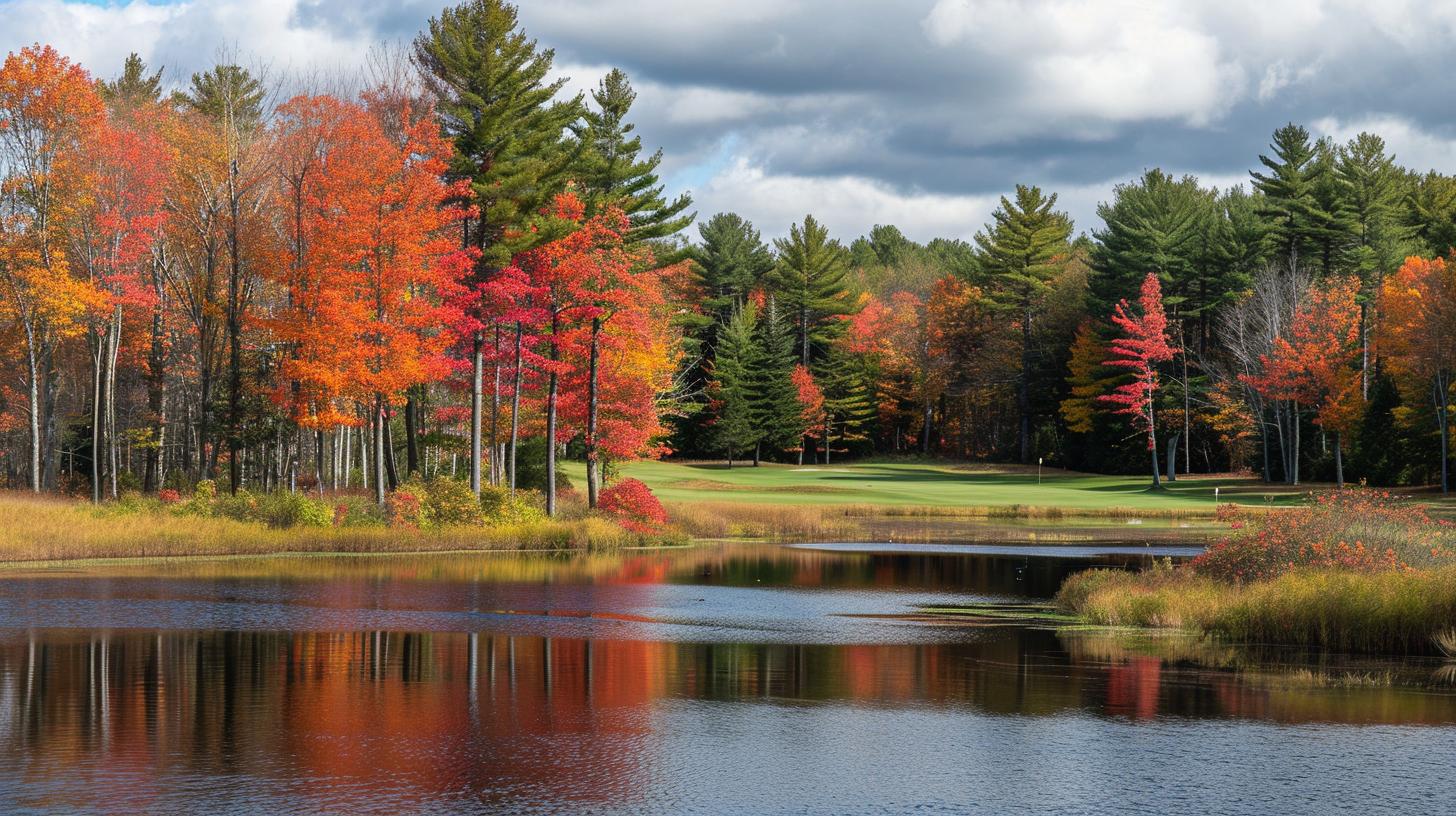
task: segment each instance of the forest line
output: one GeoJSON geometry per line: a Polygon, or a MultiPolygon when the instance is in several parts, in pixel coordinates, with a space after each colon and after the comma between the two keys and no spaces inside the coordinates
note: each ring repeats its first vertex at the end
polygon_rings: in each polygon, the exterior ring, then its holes
{"type": "Polygon", "coordinates": [[[1400,167],[1376,134],[1337,144],[1293,124],[1277,129],[1248,184],[1221,191],[1154,169],[1120,186],[1098,210],[1102,225],[1080,235],[1051,192],[1019,184],[972,240],[911,241],[887,224],[845,244],[810,214],[773,242],[732,212],[696,220],[690,196],[665,192],[654,153],[633,133],[631,81],[613,69],[588,98],[568,96],[551,76],[553,53],[520,30],[514,8],[497,0],[473,0],[434,17],[409,51],[374,60],[358,94],[311,92],[278,101],[279,89],[239,64],[218,64],[172,94],[136,56],[105,81],[45,45],[10,53],[0,71],[0,465],[8,486],[115,497],[128,490],[180,490],[214,477],[233,490],[369,490],[378,502],[415,473],[542,493],[547,513],[556,510],[561,456],[586,459],[589,506],[620,462],[647,455],[809,463],[881,453],[1053,463],[1087,471],[1177,473],[1254,469],[1267,479],[1448,485],[1449,397],[1456,360],[1456,271],[1443,260],[1456,242],[1456,177],[1400,167]]]}

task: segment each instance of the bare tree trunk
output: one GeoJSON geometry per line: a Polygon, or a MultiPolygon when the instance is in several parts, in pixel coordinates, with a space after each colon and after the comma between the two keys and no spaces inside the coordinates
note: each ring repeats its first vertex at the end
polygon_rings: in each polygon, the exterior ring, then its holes
{"type": "Polygon", "coordinates": [[[924,400],[923,411],[922,434],[922,453],[928,456],[931,451],[931,438],[933,411],[933,406],[930,400],[924,400]]]}
{"type": "Polygon", "coordinates": [[[512,399],[509,450],[509,490],[514,495],[517,485],[517,459],[519,436],[519,424],[522,380],[522,338],[523,328],[521,323],[517,322],[515,328],[513,363],[512,399]]]}
{"type": "Polygon", "coordinates": [[[1149,448],[1151,456],[1152,470],[1152,488],[1155,490],[1161,489],[1160,476],[1160,471],[1157,452],[1155,424],[1155,416],[1150,403],[1147,409],[1148,413],[1149,429],[1149,448]]]}
{"type": "Polygon", "coordinates": [[[421,407],[416,388],[411,388],[406,396],[405,417],[405,430],[407,438],[406,449],[406,475],[411,476],[421,471],[421,466],[419,446],[419,431],[421,407]]]}
{"type": "Polygon", "coordinates": [[[91,451],[90,465],[91,489],[93,503],[100,504],[102,496],[102,457],[103,435],[102,421],[103,411],[103,386],[105,361],[109,356],[104,348],[110,337],[109,330],[104,337],[93,333],[92,340],[91,451]]]}
{"type": "Polygon", "coordinates": [[[1341,433],[1337,430],[1334,435],[1335,463],[1336,467],[1337,487],[1344,487],[1344,479],[1342,455],[1342,438],[1341,433]]]}
{"type": "Polygon", "coordinates": [[[1443,494],[1449,492],[1449,468],[1448,464],[1449,454],[1449,386],[1448,375],[1443,371],[1438,371],[1433,380],[1433,388],[1436,399],[1434,400],[1437,411],[1441,450],[1441,488],[1443,494]]]}
{"type": "Polygon", "coordinates": [[[587,481],[588,489],[588,506],[593,509],[597,506],[600,483],[600,466],[597,433],[599,402],[599,350],[602,321],[599,316],[593,318],[590,339],[588,396],[588,413],[586,431],[587,481]]]}
{"type": "Polygon", "coordinates": [[[376,395],[372,423],[375,465],[374,490],[376,503],[381,507],[386,504],[385,446],[384,425],[385,427],[384,401],[382,395],[376,395]]]}
{"type": "Polygon", "coordinates": [[[388,485],[391,491],[397,489],[400,482],[395,459],[395,453],[392,435],[392,420],[387,399],[381,405],[382,436],[383,444],[383,458],[388,485]]]}
{"type": "Polygon", "coordinates": [[[493,355],[492,359],[493,383],[491,400],[490,435],[491,446],[489,480],[492,485],[499,486],[502,478],[502,463],[500,453],[499,426],[501,399],[500,328],[496,326],[493,333],[493,355]]]}
{"type": "Polygon", "coordinates": [[[119,496],[118,483],[119,463],[118,435],[116,429],[116,409],[115,390],[117,364],[121,339],[121,308],[119,304],[115,306],[109,333],[107,371],[104,398],[110,496],[113,500],[119,496]]]}
{"type": "Polygon", "coordinates": [[[478,495],[481,488],[481,450],[482,414],[483,338],[481,332],[477,331],[472,336],[470,446],[471,450],[470,483],[472,492],[478,495]]]}
{"type": "Polygon", "coordinates": [[[548,516],[555,516],[557,502],[556,475],[557,460],[556,453],[557,409],[559,378],[556,364],[559,358],[559,316],[553,302],[552,310],[550,358],[552,365],[548,380],[546,438],[546,512],[548,516]]]}
{"type": "Polygon", "coordinates": [[[1176,481],[1176,473],[1177,453],[1182,432],[1175,432],[1169,440],[1167,451],[1167,462],[1166,475],[1167,481],[1171,482],[1176,481]]]}
{"type": "Polygon", "coordinates": [[[1019,429],[1020,463],[1025,464],[1029,463],[1030,445],[1030,407],[1029,386],[1031,359],[1031,306],[1029,301],[1025,304],[1023,312],[1021,368],[1018,384],[1017,398],[1019,417],[1019,429]]]}
{"type": "Polygon", "coordinates": [[[30,489],[35,493],[40,493],[42,485],[41,452],[42,447],[39,369],[35,344],[35,331],[31,320],[25,320],[25,332],[27,340],[27,356],[29,400],[30,489]]]}

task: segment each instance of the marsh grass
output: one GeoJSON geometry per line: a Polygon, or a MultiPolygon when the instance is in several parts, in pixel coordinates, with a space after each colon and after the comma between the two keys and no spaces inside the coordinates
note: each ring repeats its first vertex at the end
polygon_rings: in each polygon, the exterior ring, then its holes
{"type": "Polygon", "coordinates": [[[133,558],[223,555],[261,555],[277,553],[393,553],[465,550],[555,550],[614,549],[631,546],[683,542],[683,534],[670,530],[651,536],[630,532],[608,519],[583,513],[566,518],[534,520],[490,526],[452,526],[424,530],[382,526],[296,526],[280,528],[225,517],[194,515],[152,505],[126,509],[111,505],[96,507],[74,501],[0,492],[0,517],[7,521],[0,529],[0,562],[57,561],[77,559],[133,558]]]}
{"type": "Polygon", "coordinates": [[[1229,643],[1300,645],[1345,652],[1430,654],[1438,647],[1435,638],[1456,620],[1456,566],[1435,569],[1362,572],[1334,569],[1299,569],[1271,579],[1240,584],[1219,581],[1182,569],[1140,573],[1094,570],[1069,577],[1057,595],[1057,607],[1095,624],[1185,628],[1213,635],[1229,643]]]}

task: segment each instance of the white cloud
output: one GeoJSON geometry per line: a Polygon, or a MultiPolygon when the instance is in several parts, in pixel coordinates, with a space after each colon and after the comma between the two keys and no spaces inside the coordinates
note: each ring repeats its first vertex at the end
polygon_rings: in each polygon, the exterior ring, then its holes
{"type": "MultiPolygon", "coordinates": [[[[646,147],[665,147],[664,176],[694,185],[700,213],[738,209],[775,235],[812,208],[844,238],[882,222],[894,222],[913,237],[969,236],[984,223],[999,196],[1019,181],[1056,191],[1082,231],[1095,228],[1095,203],[1147,166],[1197,173],[1206,184],[1240,183],[1275,126],[1295,120],[1342,139],[1365,128],[1382,134],[1405,164],[1456,170],[1456,117],[1431,96],[1456,69],[1456,0],[962,0],[697,0],[522,0],[519,14],[527,33],[558,52],[557,75],[570,77],[569,91],[589,91],[612,64],[627,68],[639,93],[632,117],[646,147]]],[[[78,0],[0,0],[0,53],[37,41],[51,43],[101,76],[114,76],[127,52],[136,51],[177,85],[212,63],[219,47],[235,46],[246,65],[267,66],[273,79],[310,69],[355,68],[376,41],[408,39],[448,0],[216,0],[89,2],[78,0]]]]}
{"type": "Polygon", "coordinates": [[[767,238],[785,235],[789,226],[811,213],[835,235],[845,240],[867,233],[874,224],[893,223],[909,238],[925,241],[937,236],[969,238],[982,226],[997,203],[996,195],[949,195],[920,192],[899,193],[883,183],[860,177],[809,177],[770,173],[741,156],[695,192],[696,206],[702,214],[733,210],[753,222],[767,238]]]}
{"type": "Polygon", "coordinates": [[[1381,114],[1343,120],[1336,117],[1321,118],[1312,123],[1311,130],[1315,136],[1327,136],[1339,143],[1347,142],[1363,131],[1375,134],[1385,139],[1387,152],[1393,154],[1399,164],[1420,172],[1433,169],[1446,174],[1456,172],[1456,138],[1435,134],[1422,129],[1404,117],[1386,114],[1381,114]]]}

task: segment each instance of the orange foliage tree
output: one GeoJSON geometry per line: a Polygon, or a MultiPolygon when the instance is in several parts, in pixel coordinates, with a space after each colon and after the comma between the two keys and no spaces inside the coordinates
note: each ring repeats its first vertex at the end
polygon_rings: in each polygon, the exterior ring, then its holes
{"type": "Polygon", "coordinates": [[[1411,256],[1396,273],[1385,279],[1380,292],[1382,322],[1378,336],[1383,354],[1400,380],[1413,392],[1427,389],[1433,407],[1439,436],[1442,492],[1449,491],[1449,434],[1450,392],[1456,369],[1456,266],[1440,258],[1430,260],[1411,256]]]}
{"type": "Polygon", "coordinates": [[[28,467],[30,488],[39,493],[43,483],[42,451],[54,451],[54,353],[59,342],[82,333],[88,315],[105,309],[105,297],[91,280],[73,276],[64,239],[66,226],[89,195],[92,171],[86,160],[88,141],[104,123],[104,106],[90,75],[48,46],[30,46],[8,55],[0,69],[0,193],[7,205],[0,212],[0,281],[5,293],[5,314],[18,326],[25,350],[30,453],[28,467]]]}

